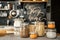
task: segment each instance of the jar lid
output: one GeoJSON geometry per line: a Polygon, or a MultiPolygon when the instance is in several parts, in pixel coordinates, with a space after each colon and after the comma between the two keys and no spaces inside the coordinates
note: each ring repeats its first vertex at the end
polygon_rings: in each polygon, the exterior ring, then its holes
{"type": "Polygon", "coordinates": [[[36,32],[30,32],[30,34],[36,34],[36,32]]]}
{"type": "Polygon", "coordinates": [[[44,22],[38,22],[38,24],[44,24],[44,22]]]}
{"type": "Polygon", "coordinates": [[[56,23],[53,21],[48,21],[48,23],[56,23]]]}
{"type": "Polygon", "coordinates": [[[47,31],[52,32],[56,32],[56,29],[47,29],[47,31]]]}

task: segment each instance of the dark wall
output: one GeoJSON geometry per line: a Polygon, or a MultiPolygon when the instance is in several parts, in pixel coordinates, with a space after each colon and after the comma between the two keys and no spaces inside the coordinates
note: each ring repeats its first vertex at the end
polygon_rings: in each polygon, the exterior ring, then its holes
{"type": "Polygon", "coordinates": [[[51,13],[52,11],[51,15],[51,19],[56,22],[56,28],[58,33],[60,33],[60,1],[58,0],[51,0],[51,13]]]}

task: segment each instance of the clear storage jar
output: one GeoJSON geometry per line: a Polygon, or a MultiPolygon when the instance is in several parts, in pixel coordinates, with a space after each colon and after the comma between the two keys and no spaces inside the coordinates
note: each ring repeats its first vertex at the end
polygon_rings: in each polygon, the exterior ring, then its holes
{"type": "Polygon", "coordinates": [[[33,32],[37,32],[36,28],[37,30],[37,22],[31,22],[31,24],[29,24],[29,33],[33,32]]]}
{"type": "Polygon", "coordinates": [[[48,38],[56,38],[57,37],[56,33],[56,29],[47,29],[46,36],[48,38]]]}
{"type": "Polygon", "coordinates": [[[44,36],[45,34],[45,27],[44,22],[38,22],[37,26],[37,30],[36,28],[38,36],[44,36]]]}
{"type": "Polygon", "coordinates": [[[48,24],[48,28],[50,28],[54,29],[55,27],[55,22],[53,21],[49,21],[48,24]]]}
{"type": "Polygon", "coordinates": [[[24,38],[29,37],[29,34],[28,23],[23,23],[21,28],[20,26],[20,37],[24,38]]]}
{"type": "Polygon", "coordinates": [[[14,27],[14,35],[16,36],[20,36],[20,27],[14,27]]]}

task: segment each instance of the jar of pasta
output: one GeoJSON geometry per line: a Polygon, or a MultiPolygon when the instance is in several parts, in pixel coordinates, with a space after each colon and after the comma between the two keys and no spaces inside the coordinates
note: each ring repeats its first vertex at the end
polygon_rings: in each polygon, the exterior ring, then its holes
{"type": "Polygon", "coordinates": [[[37,29],[37,32],[38,36],[44,36],[45,34],[45,27],[44,22],[38,22],[38,25],[36,31],[37,29]]]}

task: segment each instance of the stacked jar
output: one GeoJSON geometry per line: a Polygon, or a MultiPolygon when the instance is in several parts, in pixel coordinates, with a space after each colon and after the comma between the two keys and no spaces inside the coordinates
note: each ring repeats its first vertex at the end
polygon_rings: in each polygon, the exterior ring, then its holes
{"type": "Polygon", "coordinates": [[[32,39],[36,39],[37,38],[37,34],[36,29],[37,25],[35,24],[38,22],[32,22],[29,26],[30,38],[32,39]]]}
{"type": "Polygon", "coordinates": [[[14,34],[15,36],[19,36],[20,34],[20,27],[22,27],[22,21],[18,18],[16,19],[14,19],[14,34]]]}
{"type": "Polygon", "coordinates": [[[30,28],[30,38],[36,39],[35,38],[44,36],[45,34],[45,27],[44,22],[32,22],[34,23],[29,26],[30,28]]]}
{"type": "Polygon", "coordinates": [[[49,21],[48,24],[48,28],[46,34],[47,38],[56,38],[56,34],[55,23],[54,21],[49,21]]]}

